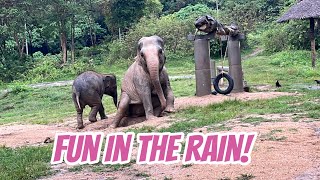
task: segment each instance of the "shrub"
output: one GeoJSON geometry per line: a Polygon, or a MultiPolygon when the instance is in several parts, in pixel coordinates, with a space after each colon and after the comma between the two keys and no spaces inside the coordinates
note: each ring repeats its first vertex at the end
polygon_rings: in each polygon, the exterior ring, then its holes
{"type": "Polygon", "coordinates": [[[16,85],[12,87],[11,93],[16,94],[20,94],[18,93],[32,91],[33,89],[27,86],[23,85],[16,85]]]}
{"type": "Polygon", "coordinates": [[[267,52],[279,52],[285,50],[296,49],[301,50],[310,49],[310,43],[308,31],[308,23],[305,21],[296,21],[285,24],[271,24],[269,28],[262,34],[262,43],[264,47],[267,52]]]}
{"type": "Polygon", "coordinates": [[[82,60],[78,60],[72,64],[66,65],[68,66],[63,67],[60,74],[64,74],[64,76],[69,76],[67,75],[75,76],[80,74],[86,71],[93,70],[94,70],[94,64],[93,59],[89,59],[83,58],[82,60]]]}
{"type": "Polygon", "coordinates": [[[137,42],[141,37],[146,36],[157,35],[163,38],[165,42],[166,50],[175,53],[180,51],[186,54],[193,54],[193,43],[187,40],[187,35],[190,33],[194,33],[195,29],[194,24],[195,19],[200,16],[213,13],[213,11],[205,5],[198,4],[193,6],[188,6],[173,14],[168,15],[160,17],[160,18],[153,16],[144,17],[129,30],[125,36],[123,42],[115,41],[108,45],[109,53],[108,57],[115,60],[121,58],[127,59],[135,57],[136,51],[137,42]]]}
{"type": "Polygon", "coordinates": [[[24,77],[24,73],[29,69],[31,68],[33,63],[30,57],[25,56],[21,57],[19,55],[16,51],[8,49],[0,53],[0,81],[7,82],[11,82],[15,80],[18,80],[24,77]]]}
{"type": "Polygon", "coordinates": [[[61,67],[60,62],[60,55],[47,55],[45,56],[39,56],[36,60],[36,62],[33,68],[27,72],[26,79],[27,80],[31,82],[39,82],[50,81],[59,79],[72,76],[78,75],[83,72],[89,70],[94,70],[94,58],[84,57],[80,59],[78,59],[72,64],[66,64],[65,66],[61,67]]]}
{"type": "Polygon", "coordinates": [[[27,72],[27,80],[31,81],[32,82],[38,82],[48,80],[52,80],[56,79],[60,77],[59,69],[59,65],[60,59],[58,56],[59,55],[46,55],[48,56],[37,57],[40,59],[37,59],[33,68],[27,72]]]}

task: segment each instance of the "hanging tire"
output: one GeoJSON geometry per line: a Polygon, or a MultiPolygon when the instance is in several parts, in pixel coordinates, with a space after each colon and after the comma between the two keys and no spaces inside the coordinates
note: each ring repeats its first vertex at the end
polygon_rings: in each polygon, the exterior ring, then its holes
{"type": "Polygon", "coordinates": [[[213,83],[214,89],[215,89],[217,93],[226,95],[227,94],[231,93],[231,90],[232,92],[234,86],[234,82],[231,76],[225,73],[223,73],[219,74],[214,80],[213,83]],[[221,90],[219,86],[219,82],[222,78],[226,78],[229,84],[228,88],[224,90],[221,90]]]}

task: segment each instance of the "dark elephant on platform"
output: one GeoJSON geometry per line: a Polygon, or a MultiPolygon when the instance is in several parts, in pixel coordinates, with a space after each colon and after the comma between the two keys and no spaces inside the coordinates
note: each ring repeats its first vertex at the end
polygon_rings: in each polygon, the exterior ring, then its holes
{"type": "Polygon", "coordinates": [[[106,94],[112,97],[115,105],[117,108],[117,86],[116,79],[115,75],[109,74],[100,74],[92,71],[88,71],[83,73],[76,78],[73,83],[72,92],[73,90],[72,97],[76,108],[77,114],[77,124],[78,124],[77,128],[80,129],[84,128],[82,114],[83,116],[83,110],[87,104],[91,107],[91,111],[89,117],[89,122],[96,122],[97,120],[96,116],[97,116],[98,111],[102,120],[107,118],[102,102],[102,98],[104,94],[106,94]]]}
{"type": "Polygon", "coordinates": [[[147,120],[161,115],[163,111],[170,112],[174,112],[174,96],[170,84],[168,75],[165,66],[166,59],[164,51],[164,42],[159,36],[152,36],[150,37],[144,37],[140,39],[138,43],[137,54],[135,58],[135,62],[130,66],[126,73],[122,82],[121,93],[118,109],[115,118],[110,127],[114,128],[118,127],[123,117],[128,116],[138,116],[145,115],[147,120]]]}

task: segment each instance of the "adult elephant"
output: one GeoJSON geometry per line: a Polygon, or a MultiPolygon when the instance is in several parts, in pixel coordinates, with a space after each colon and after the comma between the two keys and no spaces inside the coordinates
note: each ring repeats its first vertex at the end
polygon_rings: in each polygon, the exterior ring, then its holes
{"type": "Polygon", "coordinates": [[[120,100],[115,118],[110,127],[114,128],[118,127],[123,117],[134,113],[139,114],[139,112],[133,112],[135,111],[139,111],[139,105],[142,106],[147,120],[151,119],[162,114],[163,111],[170,112],[174,112],[174,96],[170,84],[168,75],[165,66],[166,59],[164,51],[164,43],[161,37],[155,36],[145,37],[140,39],[138,43],[137,54],[135,58],[135,62],[130,66],[125,75],[122,83],[120,100]]]}

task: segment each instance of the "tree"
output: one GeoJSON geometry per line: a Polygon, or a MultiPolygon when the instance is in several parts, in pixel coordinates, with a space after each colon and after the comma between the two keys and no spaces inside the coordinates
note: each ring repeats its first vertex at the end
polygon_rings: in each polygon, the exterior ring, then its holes
{"type": "Polygon", "coordinates": [[[162,12],[164,6],[163,6],[159,0],[145,0],[145,6],[143,12],[144,15],[151,16],[159,16],[162,12]]]}
{"type": "Polygon", "coordinates": [[[107,24],[111,31],[115,34],[118,32],[119,28],[123,30],[124,31],[128,31],[130,27],[138,21],[144,14],[143,15],[143,10],[145,7],[145,0],[140,1],[132,0],[125,0],[127,1],[119,0],[111,0],[106,2],[106,20],[107,24]]]}

